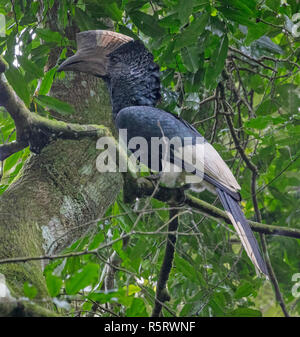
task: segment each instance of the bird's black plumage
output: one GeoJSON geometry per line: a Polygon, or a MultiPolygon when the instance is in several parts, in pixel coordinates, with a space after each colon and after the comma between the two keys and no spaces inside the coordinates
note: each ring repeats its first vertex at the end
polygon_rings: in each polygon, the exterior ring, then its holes
{"type": "Polygon", "coordinates": [[[111,53],[109,54],[110,60],[108,70],[108,77],[107,81],[109,86],[114,117],[122,108],[133,106],[155,106],[161,96],[160,93],[160,77],[158,65],[153,62],[153,57],[140,41],[132,41],[123,45],[111,53]]]}
{"type": "MultiPolygon", "coordinates": [[[[146,48],[140,43],[134,42],[130,42],[115,50],[112,54],[112,59],[110,69],[110,77],[109,85],[111,93],[115,122],[117,129],[127,129],[128,142],[132,137],[142,137],[146,139],[148,144],[148,165],[151,160],[150,156],[151,152],[151,137],[164,137],[171,139],[178,136],[183,141],[184,138],[191,137],[194,144],[197,137],[206,141],[196,129],[184,120],[168,112],[154,107],[160,96],[158,92],[159,81],[158,68],[154,65],[153,60],[146,48]]],[[[261,255],[258,244],[248,223],[239,205],[240,197],[238,189],[234,190],[230,188],[216,177],[212,177],[205,171],[200,173],[206,183],[214,187],[226,212],[229,216],[241,240],[248,255],[258,270],[268,276],[267,267],[261,255]]],[[[183,161],[177,161],[177,164],[185,169],[189,164],[183,161]]],[[[176,162],[176,158],[172,157],[172,150],[171,152],[170,162],[176,162]]],[[[197,175],[197,169],[193,172],[197,175]]]]}
{"type": "MultiPolygon", "coordinates": [[[[240,197],[239,191],[240,187],[226,164],[215,150],[200,134],[195,128],[181,118],[163,110],[154,107],[160,98],[160,91],[159,68],[153,61],[153,56],[140,41],[130,41],[116,48],[108,56],[108,64],[104,78],[108,86],[111,98],[115,123],[118,130],[126,129],[128,142],[135,137],[143,137],[148,145],[148,165],[151,161],[151,140],[155,137],[165,137],[169,139],[176,137],[182,141],[187,138],[191,139],[191,148],[195,149],[198,154],[204,149],[203,165],[201,168],[177,156],[175,152],[170,151],[170,155],[168,159],[171,163],[181,167],[190,174],[201,177],[201,183],[219,196],[221,202],[233,225],[236,230],[247,253],[256,268],[261,272],[268,276],[267,267],[261,255],[258,244],[246,219],[239,205],[240,197]]],[[[76,70],[84,71],[84,63],[82,63],[76,70]]],[[[176,181],[172,182],[176,187],[176,181]]],[[[174,175],[175,181],[178,176],[174,175]]]]}

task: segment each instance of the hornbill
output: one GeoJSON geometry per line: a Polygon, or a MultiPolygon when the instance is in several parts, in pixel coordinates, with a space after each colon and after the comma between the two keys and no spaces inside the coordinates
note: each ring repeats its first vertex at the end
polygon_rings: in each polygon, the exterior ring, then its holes
{"type": "MultiPolygon", "coordinates": [[[[268,276],[267,266],[261,255],[258,244],[239,204],[241,200],[239,192],[241,188],[230,170],[213,146],[208,143],[193,126],[175,115],[155,107],[160,97],[159,66],[153,62],[153,56],[139,40],[135,41],[126,35],[108,31],[96,30],[77,33],[77,41],[78,49],[77,53],[66,60],[59,66],[58,71],[78,71],[88,73],[103,79],[107,84],[111,99],[114,121],[118,130],[127,129],[128,141],[134,137],[143,137],[151,148],[151,139],[158,137],[169,139],[176,137],[182,140],[187,139],[191,140],[187,147],[192,159],[199,157],[198,163],[194,164],[194,160],[186,160],[175,151],[171,151],[168,157],[160,157],[158,170],[163,172],[160,176],[160,181],[165,187],[174,188],[183,184],[188,180],[182,179],[183,175],[190,178],[200,178],[198,179],[190,179],[186,187],[199,191],[206,188],[213,193],[217,194],[249,257],[258,271],[268,276]],[[164,167],[174,165],[170,173],[165,173],[164,167]],[[183,174],[176,171],[175,167],[183,168],[183,174]]],[[[151,149],[148,149],[148,157],[151,156],[151,149]]]]}

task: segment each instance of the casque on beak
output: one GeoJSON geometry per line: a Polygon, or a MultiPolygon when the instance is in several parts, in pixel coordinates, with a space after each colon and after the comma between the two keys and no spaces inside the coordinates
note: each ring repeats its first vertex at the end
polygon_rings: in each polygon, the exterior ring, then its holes
{"type": "Polygon", "coordinates": [[[99,77],[103,77],[107,76],[107,68],[109,60],[108,55],[123,44],[132,41],[133,39],[125,35],[110,31],[98,30],[91,30],[76,34],[77,45],[78,49],[75,55],[72,56],[66,60],[59,66],[58,71],[78,71],[88,73],[99,77]]]}

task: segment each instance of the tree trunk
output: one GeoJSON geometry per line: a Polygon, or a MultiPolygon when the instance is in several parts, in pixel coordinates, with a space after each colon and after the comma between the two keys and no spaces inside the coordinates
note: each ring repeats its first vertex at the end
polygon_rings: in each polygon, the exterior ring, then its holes
{"type": "MultiPolygon", "coordinates": [[[[99,173],[96,169],[96,159],[100,152],[96,150],[96,140],[85,139],[80,141],[57,141],[49,145],[38,155],[31,155],[21,173],[10,187],[0,198],[0,259],[12,257],[27,256],[39,256],[48,253],[57,253],[82,235],[90,227],[82,225],[101,217],[115,199],[122,185],[121,175],[117,173],[99,173]]],[[[75,107],[76,113],[64,120],[84,124],[96,124],[111,127],[111,108],[106,88],[102,80],[79,74],[69,73],[64,80],[57,80],[52,89],[51,95],[70,103],[75,107]]],[[[44,262],[29,262],[22,264],[14,264],[0,265],[0,271],[5,277],[7,286],[14,297],[23,296],[23,284],[27,281],[37,288],[39,298],[47,298],[47,291],[43,275],[44,262]]]]}

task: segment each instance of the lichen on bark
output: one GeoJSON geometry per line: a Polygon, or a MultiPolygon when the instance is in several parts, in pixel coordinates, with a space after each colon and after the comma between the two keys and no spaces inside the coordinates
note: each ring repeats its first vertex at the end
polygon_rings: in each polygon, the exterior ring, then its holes
{"type": "MultiPolygon", "coordinates": [[[[106,173],[102,174],[96,170],[96,159],[99,152],[96,148],[96,139],[84,139],[80,140],[58,140],[45,147],[39,155],[31,155],[18,178],[0,198],[0,258],[24,256],[37,256],[44,255],[51,246],[51,253],[57,253],[85,233],[89,226],[83,226],[102,216],[106,210],[115,199],[122,185],[122,176],[117,173],[106,173]]],[[[102,80],[85,76],[81,74],[67,75],[64,80],[56,81],[52,88],[51,95],[68,102],[74,106],[76,113],[71,116],[63,116],[66,122],[103,125],[113,130],[111,119],[111,109],[107,91],[102,80]],[[90,95],[91,90],[98,95],[90,95]],[[101,104],[98,103],[101,96],[101,104]]],[[[6,276],[6,281],[12,295],[17,298],[24,295],[23,289],[24,282],[28,282],[35,286],[38,291],[38,298],[47,298],[48,294],[43,274],[43,269],[45,262],[30,262],[23,264],[16,264],[0,265],[0,273],[6,276]]]]}

